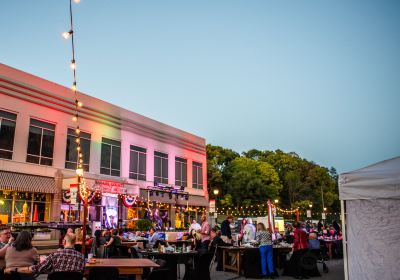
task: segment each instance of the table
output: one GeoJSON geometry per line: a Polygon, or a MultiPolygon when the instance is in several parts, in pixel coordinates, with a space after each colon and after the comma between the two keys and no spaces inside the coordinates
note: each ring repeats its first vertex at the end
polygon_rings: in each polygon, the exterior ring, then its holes
{"type": "Polygon", "coordinates": [[[169,279],[174,280],[178,279],[181,275],[178,275],[178,264],[182,263],[186,265],[189,258],[192,258],[193,262],[193,266],[194,264],[194,258],[198,253],[197,251],[183,252],[165,253],[142,250],[138,251],[144,256],[156,258],[165,260],[168,263],[166,264],[170,270],[170,274],[168,278],[169,279]]]}
{"type": "Polygon", "coordinates": [[[104,267],[102,268],[110,267],[114,267],[118,268],[120,275],[136,275],[135,280],[141,280],[142,278],[144,268],[150,268],[159,267],[159,265],[148,259],[97,259],[97,262],[93,264],[89,263],[85,264],[85,275],[89,274],[90,269],[96,267],[104,267]]]}
{"type": "MultiPolygon", "coordinates": [[[[328,254],[330,260],[332,260],[333,256],[332,251],[333,244],[340,244],[338,243],[342,242],[342,240],[336,239],[321,239],[320,241],[324,242],[326,245],[328,249],[327,255],[328,254]]],[[[338,246],[340,245],[336,245],[338,246]]]]}
{"type": "MultiPolygon", "coordinates": [[[[228,246],[219,246],[221,247],[217,247],[222,249],[223,259],[223,265],[222,267],[224,272],[227,269],[235,272],[239,275],[241,275],[242,266],[241,262],[241,258],[243,251],[248,250],[253,250],[258,248],[256,247],[248,247],[240,246],[242,247],[228,246]],[[227,263],[228,256],[229,254],[233,254],[236,259],[235,263],[232,265],[227,263]]],[[[292,251],[292,247],[286,247],[278,245],[273,245],[273,249],[279,253],[288,253],[292,251]]],[[[280,261],[278,256],[276,266],[279,267],[281,266],[280,261]]]]}
{"type": "Polygon", "coordinates": [[[243,247],[225,246],[221,246],[217,248],[223,249],[222,250],[223,260],[223,265],[222,267],[224,272],[227,269],[232,270],[238,274],[239,275],[240,275],[241,269],[241,254],[245,249],[246,251],[247,247],[243,247]],[[227,263],[227,257],[229,254],[233,254],[233,255],[236,259],[233,265],[227,263]]]}

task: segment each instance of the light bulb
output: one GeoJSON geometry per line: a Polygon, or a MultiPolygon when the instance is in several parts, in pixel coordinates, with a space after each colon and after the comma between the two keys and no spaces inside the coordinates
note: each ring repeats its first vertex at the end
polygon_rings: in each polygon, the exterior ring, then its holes
{"type": "Polygon", "coordinates": [[[80,143],[80,139],[78,138],[77,137],[75,141],[77,142],[75,143],[80,143]]]}
{"type": "Polygon", "coordinates": [[[77,135],[78,134],[80,133],[80,129],[78,128],[77,127],[75,131],[77,135]]]}
{"type": "Polygon", "coordinates": [[[83,156],[83,154],[81,153],[79,153],[79,157],[82,158],[83,156]]]}
{"type": "Polygon", "coordinates": [[[72,119],[75,123],[77,121],[77,117],[75,116],[73,116],[72,119]]]}
{"type": "Polygon", "coordinates": [[[70,68],[74,70],[75,68],[76,70],[76,64],[75,60],[72,60],[70,66],[70,68]]]}
{"type": "Polygon", "coordinates": [[[79,2],[80,4],[80,0],[74,0],[74,2],[78,4],[79,2]]]}
{"type": "Polygon", "coordinates": [[[77,148],[77,151],[80,151],[81,149],[81,147],[79,145],[77,148]]]}
{"type": "Polygon", "coordinates": [[[62,35],[62,37],[65,39],[69,39],[71,36],[73,32],[72,31],[73,30],[71,30],[67,32],[63,32],[62,35]]]}
{"type": "Polygon", "coordinates": [[[82,107],[83,105],[83,103],[79,101],[77,104],[78,104],[78,107],[82,107]]]}

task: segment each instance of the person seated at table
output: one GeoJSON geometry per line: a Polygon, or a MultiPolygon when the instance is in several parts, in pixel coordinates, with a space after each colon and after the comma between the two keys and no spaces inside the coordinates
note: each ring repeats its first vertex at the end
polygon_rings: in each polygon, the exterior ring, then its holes
{"type": "Polygon", "coordinates": [[[65,237],[65,246],[63,249],[59,249],[55,252],[51,254],[42,262],[36,265],[18,268],[17,267],[16,272],[23,273],[31,273],[38,274],[42,273],[63,272],[83,272],[85,261],[83,254],[75,250],[74,247],[76,240],[75,234],[68,233],[65,237]]]}
{"type": "Polygon", "coordinates": [[[160,240],[162,240],[159,235],[155,228],[151,227],[153,228],[150,228],[148,241],[149,246],[153,247],[154,245],[155,247],[156,242],[160,240]]]}
{"type": "Polygon", "coordinates": [[[310,233],[309,236],[308,245],[310,250],[319,250],[320,248],[320,243],[318,239],[317,238],[317,234],[315,233],[310,233]]]}
{"type": "Polygon", "coordinates": [[[110,239],[105,245],[106,248],[108,248],[108,256],[114,256],[119,254],[118,247],[121,246],[121,239],[118,234],[118,230],[117,229],[113,229],[115,230],[112,230],[112,235],[110,239]]]}
{"type": "Polygon", "coordinates": [[[262,223],[258,223],[257,226],[256,238],[255,242],[259,247],[260,254],[261,258],[261,269],[262,277],[269,277],[274,280],[275,272],[273,262],[273,249],[271,231],[266,229],[265,225],[262,223]]]}
{"type": "MultiPolygon", "coordinates": [[[[213,227],[210,231],[210,242],[208,248],[210,252],[214,253],[217,247],[224,246],[231,246],[231,244],[228,244],[223,241],[219,234],[219,231],[217,227],[213,227]]],[[[222,250],[217,250],[216,255],[217,265],[216,269],[217,271],[221,271],[223,270],[222,265],[223,267],[223,259],[222,250]]]]}
{"type": "MultiPolygon", "coordinates": [[[[27,231],[21,231],[18,235],[13,245],[7,248],[6,255],[5,254],[6,270],[12,270],[21,267],[31,266],[39,262],[39,257],[36,249],[32,245],[32,234],[27,231]]],[[[24,277],[24,279],[33,279],[33,277],[24,277]]]]}
{"type": "Polygon", "coordinates": [[[272,234],[272,241],[277,242],[283,241],[282,240],[282,235],[280,233],[278,228],[275,228],[273,233],[272,234]]]}

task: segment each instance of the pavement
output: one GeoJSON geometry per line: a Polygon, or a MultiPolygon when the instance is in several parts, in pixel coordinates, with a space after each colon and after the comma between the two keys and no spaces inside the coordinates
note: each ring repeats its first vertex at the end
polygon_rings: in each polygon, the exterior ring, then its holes
{"type": "MultiPolygon", "coordinates": [[[[318,264],[318,268],[320,272],[322,277],[317,277],[314,279],[333,280],[340,280],[344,279],[344,274],[343,259],[334,259],[325,262],[329,269],[329,273],[323,273],[321,264],[318,264]]],[[[243,276],[239,277],[236,273],[224,271],[216,271],[214,266],[211,272],[211,280],[230,280],[254,279],[252,278],[246,278],[243,276]]],[[[285,280],[294,279],[293,277],[287,276],[281,276],[277,279],[285,280]]],[[[279,273],[281,274],[282,272],[280,269],[279,273]]],[[[309,278],[312,279],[314,278],[309,278]]]]}

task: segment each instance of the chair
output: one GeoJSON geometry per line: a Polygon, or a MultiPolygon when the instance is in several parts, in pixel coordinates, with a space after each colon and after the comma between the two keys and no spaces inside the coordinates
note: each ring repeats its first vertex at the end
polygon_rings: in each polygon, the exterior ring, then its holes
{"type": "Polygon", "coordinates": [[[91,268],[89,273],[89,277],[88,280],[118,280],[119,275],[119,271],[118,268],[112,267],[107,268],[103,268],[99,267],[100,268],[91,268]]]}
{"type": "Polygon", "coordinates": [[[312,252],[309,251],[301,255],[299,263],[301,269],[305,275],[313,277],[319,277],[321,276],[318,270],[317,263],[318,259],[317,258],[312,252]]]}
{"type": "Polygon", "coordinates": [[[130,257],[130,255],[128,251],[129,248],[126,246],[121,246],[123,245],[117,247],[119,252],[119,255],[125,257],[130,257]]]}
{"type": "Polygon", "coordinates": [[[47,279],[50,280],[82,280],[83,278],[83,274],[79,272],[54,272],[50,274],[49,273],[47,279]]]}
{"type": "Polygon", "coordinates": [[[149,274],[146,279],[147,280],[165,280],[167,275],[170,273],[169,269],[153,269],[149,274]]]}
{"type": "Polygon", "coordinates": [[[131,258],[137,259],[140,258],[139,254],[135,247],[132,247],[130,248],[131,252],[131,258]]]}
{"type": "Polygon", "coordinates": [[[328,273],[329,271],[329,269],[325,262],[325,259],[326,257],[321,249],[311,249],[310,251],[317,259],[317,263],[321,263],[323,267],[323,271],[324,273],[328,273]]]}

